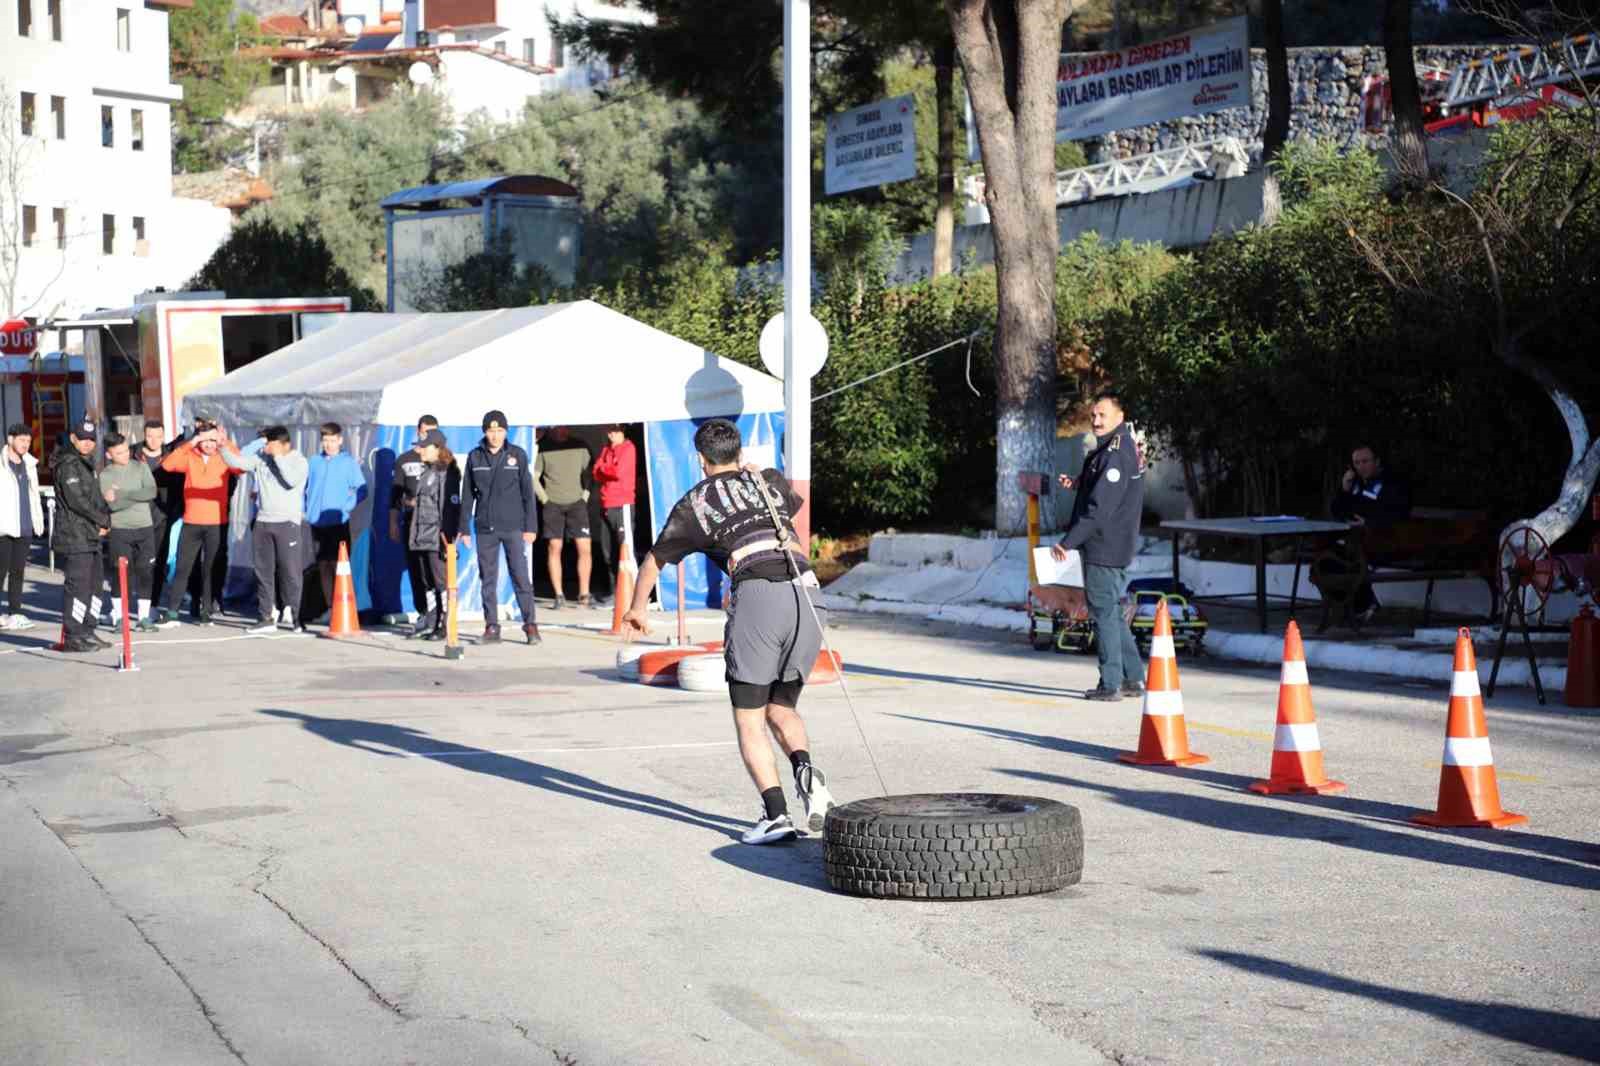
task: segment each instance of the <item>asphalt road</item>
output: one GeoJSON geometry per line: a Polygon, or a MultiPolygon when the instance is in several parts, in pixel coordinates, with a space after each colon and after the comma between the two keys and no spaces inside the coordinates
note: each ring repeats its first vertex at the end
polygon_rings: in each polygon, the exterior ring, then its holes
{"type": "MultiPolygon", "coordinates": [[[[878,902],[829,892],[816,839],[761,850],[735,840],[760,808],[738,762],[725,700],[617,681],[610,638],[548,625],[543,647],[472,648],[458,664],[388,635],[343,642],[183,628],[140,643],[138,674],[113,673],[110,656],[69,658],[40,650],[53,631],[0,639],[0,1062],[22,1064],[609,1063],[1600,1062],[1599,717],[1504,692],[1488,708],[1503,801],[1532,822],[1509,831],[1431,832],[1404,821],[1435,801],[1450,661],[1441,655],[1439,686],[1387,684],[1355,676],[1311,676],[1329,773],[1351,785],[1344,796],[1263,799],[1243,787],[1268,769],[1277,672],[1181,661],[1191,746],[1214,761],[1186,771],[1135,769],[1113,760],[1138,737],[1138,703],[1092,704],[1075,697],[1096,678],[1092,659],[1029,651],[1013,638],[845,615],[834,628],[864,729],[890,792],[1001,790],[1063,799],[1082,808],[1088,861],[1082,884],[1048,896],[964,903],[878,902]]],[[[814,754],[841,799],[877,793],[879,785],[838,686],[806,693],[814,754]]]]}

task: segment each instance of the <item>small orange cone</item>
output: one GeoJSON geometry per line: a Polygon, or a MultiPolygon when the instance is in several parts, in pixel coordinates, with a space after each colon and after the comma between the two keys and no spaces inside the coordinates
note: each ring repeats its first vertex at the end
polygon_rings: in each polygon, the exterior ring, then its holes
{"type": "Polygon", "coordinates": [[[613,619],[609,635],[624,635],[623,616],[627,611],[633,595],[635,566],[630,558],[618,563],[613,591],[613,619]]]}
{"type": "Polygon", "coordinates": [[[1153,631],[1138,751],[1118,754],[1119,761],[1141,766],[1191,766],[1210,762],[1208,756],[1189,752],[1170,617],[1165,597],[1158,606],[1153,631]]]}
{"type": "Polygon", "coordinates": [[[1528,822],[1527,816],[1504,811],[1501,807],[1470,632],[1462,627],[1458,634],[1436,813],[1412,815],[1412,823],[1437,828],[1502,828],[1528,822]]]}
{"type": "Polygon", "coordinates": [[[1301,635],[1296,622],[1291,619],[1286,630],[1282,663],[1276,727],[1269,779],[1254,781],[1247,788],[1260,794],[1303,793],[1323,794],[1342,791],[1347,787],[1343,782],[1327,779],[1324,774],[1322,750],[1312,702],[1301,635]]]}
{"type": "Polygon", "coordinates": [[[353,637],[361,635],[351,567],[346,543],[340,542],[334,587],[334,602],[331,606],[329,629],[322,636],[335,639],[353,637]]]}

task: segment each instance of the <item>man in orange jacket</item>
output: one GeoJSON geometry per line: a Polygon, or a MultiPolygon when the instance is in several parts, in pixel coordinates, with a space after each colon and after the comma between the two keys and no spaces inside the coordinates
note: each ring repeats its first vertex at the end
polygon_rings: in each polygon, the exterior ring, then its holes
{"type": "Polygon", "coordinates": [[[231,479],[237,474],[218,453],[221,437],[215,421],[197,418],[194,434],[171,452],[161,463],[163,470],[184,475],[184,512],[173,579],[166,587],[166,600],[158,624],[167,627],[177,624],[177,610],[196,562],[202,560],[199,601],[194,605],[194,613],[200,625],[212,625],[212,570],[221,550],[227,522],[227,506],[231,479]]]}

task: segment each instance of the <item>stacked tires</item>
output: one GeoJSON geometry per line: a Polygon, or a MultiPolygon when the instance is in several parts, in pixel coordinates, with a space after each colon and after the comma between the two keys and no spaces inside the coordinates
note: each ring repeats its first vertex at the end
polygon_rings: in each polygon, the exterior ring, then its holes
{"type": "Polygon", "coordinates": [[[824,867],[829,886],[849,894],[882,898],[958,899],[1018,896],[1053,891],[1079,882],[1083,863],[1083,834],[1079,809],[1053,800],[1015,795],[956,793],[903,795],[861,800],[830,809],[824,824],[824,867]]]}

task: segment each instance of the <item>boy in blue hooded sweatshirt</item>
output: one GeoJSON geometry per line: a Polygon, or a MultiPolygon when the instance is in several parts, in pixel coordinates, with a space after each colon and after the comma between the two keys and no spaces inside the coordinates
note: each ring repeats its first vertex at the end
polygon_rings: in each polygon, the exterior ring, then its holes
{"type": "MultiPolygon", "coordinates": [[[[305,498],[305,519],[311,525],[314,548],[325,603],[332,605],[334,580],[340,544],[350,542],[350,515],[368,493],[366,479],[356,458],[343,452],[342,426],[330,422],[321,425],[321,453],[310,459],[305,498]]],[[[319,621],[328,618],[326,612],[319,621]]]]}

